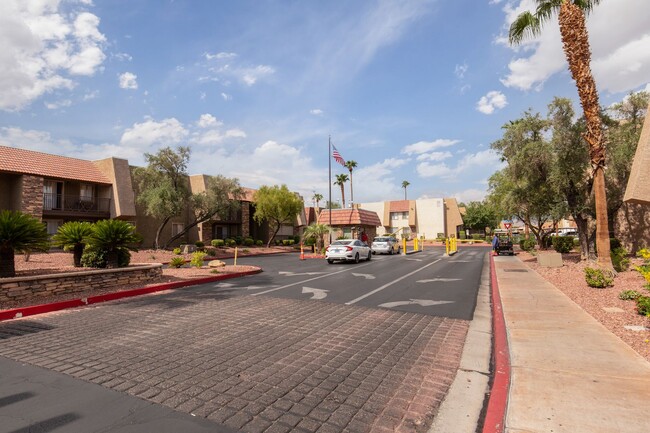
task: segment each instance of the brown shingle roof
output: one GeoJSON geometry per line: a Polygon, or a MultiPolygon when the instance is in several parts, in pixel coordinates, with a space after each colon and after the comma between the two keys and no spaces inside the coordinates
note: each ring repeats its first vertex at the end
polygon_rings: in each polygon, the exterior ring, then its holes
{"type": "Polygon", "coordinates": [[[409,212],[409,201],[407,200],[400,200],[398,201],[393,201],[389,202],[390,204],[390,211],[388,212],[409,212]]]}
{"type": "Polygon", "coordinates": [[[91,161],[48,154],[34,151],[3,146],[0,146],[0,171],[12,172],[22,174],[28,174],[50,178],[56,178],[106,184],[111,184],[111,181],[105,177],[95,164],[91,161]]]}
{"type": "MultiPolygon", "coordinates": [[[[372,211],[361,209],[332,209],[332,226],[360,225],[361,226],[371,226],[376,227],[381,225],[380,219],[376,213],[372,211]]],[[[319,223],[324,224],[329,224],[329,208],[321,211],[318,220],[319,223]]]]}

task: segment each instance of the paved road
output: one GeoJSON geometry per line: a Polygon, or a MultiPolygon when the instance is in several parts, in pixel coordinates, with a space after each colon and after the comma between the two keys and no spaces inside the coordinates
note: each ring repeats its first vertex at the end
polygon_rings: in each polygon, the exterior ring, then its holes
{"type": "MultiPolygon", "coordinates": [[[[264,265],[263,274],[222,283],[190,288],[79,309],[37,316],[0,324],[0,355],[3,363],[20,373],[0,376],[0,429],[13,432],[44,431],[88,432],[112,431],[104,422],[89,430],[94,421],[114,412],[113,426],[130,419],[119,408],[134,407],[129,413],[151,410],[151,403],[185,414],[183,432],[204,431],[204,424],[192,424],[190,420],[215,423],[215,431],[274,432],[303,432],[426,431],[455,376],[476,297],[479,276],[486,250],[467,250],[454,257],[442,257],[441,251],[433,250],[405,257],[391,256],[375,257],[369,263],[330,265],[321,260],[298,261],[295,255],[247,259],[264,265]],[[80,409],[74,401],[68,401],[63,388],[40,383],[37,392],[30,374],[16,363],[39,366],[38,375],[63,377],[84,389],[87,400],[107,401],[100,413],[80,409]],[[48,396],[53,409],[47,413],[29,408],[42,409],[44,397],[30,398],[39,392],[48,396]],[[148,404],[135,406],[134,396],[148,404]],[[426,306],[411,300],[437,302],[426,306]]],[[[145,418],[137,417],[130,431],[147,431],[145,418]]]]}

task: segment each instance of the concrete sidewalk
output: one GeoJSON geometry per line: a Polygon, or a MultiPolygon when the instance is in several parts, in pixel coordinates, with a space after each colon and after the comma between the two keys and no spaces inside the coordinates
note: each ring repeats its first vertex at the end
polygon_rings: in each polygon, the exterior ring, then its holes
{"type": "Polygon", "coordinates": [[[494,261],[507,329],[511,368],[511,381],[505,423],[506,433],[615,433],[646,433],[650,431],[650,419],[648,412],[650,397],[650,364],[560,291],[515,257],[494,257],[494,261]]]}

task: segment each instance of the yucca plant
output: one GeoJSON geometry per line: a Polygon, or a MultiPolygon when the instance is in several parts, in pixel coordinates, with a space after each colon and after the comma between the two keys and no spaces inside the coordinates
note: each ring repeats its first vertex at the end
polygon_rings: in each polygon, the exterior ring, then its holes
{"type": "Polygon", "coordinates": [[[73,250],[73,259],[75,267],[81,267],[81,258],[86,244],[85,240],[92,232],[92,224],[88,222],[70,221],[59,227],[56,234],[52,237],[53,245],[64,248],[69,248],[73,250]]]}
{"type": "Polygon", "coordinates": [[[135,227],[130,223],[120,220],[102,220],[95,223],[92,227],[92,231],[85,240],[88,246],[94,250],[106,252],[106,268],[114,268],[119,266],[118,259],[118,254],[120,250],[137,250],[136,244],[142,241],[142,237],[135,231],[135,227]]]}
{"type": "Polygon", "coordinates": [[[45,225],[37,219],[24,213],[15,211],[4,210],[0,212],[0,278],[15,277],[15,251],[22,251],[26,252],[37,251],[47,251],[50,246],[49,237],[45,225]]]}

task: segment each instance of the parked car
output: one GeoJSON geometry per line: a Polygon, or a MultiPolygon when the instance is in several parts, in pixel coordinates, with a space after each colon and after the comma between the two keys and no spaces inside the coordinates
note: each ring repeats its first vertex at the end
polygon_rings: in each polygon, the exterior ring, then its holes
{"type": "Polygon", "coordinates": [[[371,260],[372,254],[369,246],[359,240],[349,239],[343,239],[332,242],[326,249],[326,259],[329,264],[331,264],[335,261],[353,261],[357,264],[362,259],[371,260]]]}
{"type": "Polygon", "coordinates": [[[399,254],[401,251],[401,247],[399,241],[395,237],[387,236],[381,237],[376,237],[373,241],[371,246],[372,254],[387,254],[391,255],[395,253],[399,254]]]}

